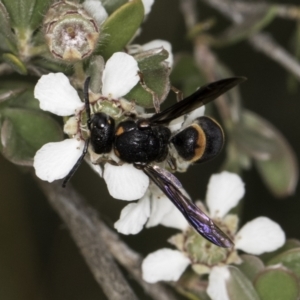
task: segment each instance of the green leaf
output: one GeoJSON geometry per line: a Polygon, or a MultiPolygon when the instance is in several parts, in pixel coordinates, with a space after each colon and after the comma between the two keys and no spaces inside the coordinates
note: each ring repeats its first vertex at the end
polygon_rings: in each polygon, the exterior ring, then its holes
{"type": "Polygon", "coordinates": [[[34,85],[31,81],[25,80],[15,80],[12,78],[6,78],[6,80],[3,80],[3,85],[6,88],[0,89],[0,110],[8,107],[13,108],[11,107],[18,108],[24,108],[40,110],[39,107],[39,101],[34,98],[33,91],[34,85]]]}
{"type": "Polygon", "coordinates": [[[62,139],[62,131],[58,123],[46,114],[41,112],[15,108],[7,108],[2,111],[1,120],[1,149],[2,153],[7,159],[16,164],[21,165],[31,166],[33,162],[33,158],[37,150],[41,148],[45,143],[59,141],[62,139]]]}
{"type": "Polygon", "coordinates": [[[22,75],[27,75],[27,69],[26,67],[20,59],[16,56],[10,53],[4,53],[2,56],[3,60],[7,63],[18,73],[22,75]]]}
{"type": "Polygon", "coordinates": [[[104,38],[100,42],[99,48],[96,52],[103,56],[106,61],[113,53],[123,50],[123,49],[130,41],[134,37],[144,18],[144,8],[143,4],[141,0],[133,0],[128,2],[115,11],[107,19],[102,26],[103,30],[102,35],[104,38]]]}
{"type": "MultiPolygon", "coordinates": [[[[300,23],[298,19],[295,25],[296,25],[296,28],[294,33],[293,33],[291,45],[291,51],[294,56],[294,57],[298,62],[300,59],[300,23]]],[[[296,75],[290,72],[288,72],[287,75],[287,87],[289,92],[295,94],[298,90],[299,85],[298,78],[296,75]]]]}
{"type": "MultiPolygon", "coordinates": [[[[154,92],[158,97],[160,100],[161,96],[165,96],[164,89],[165,91],[164,81],[159,80],[159,78],[164,77],[165,73],[162,69],[155,69],[155,70],[143,72],[143,77],[146,84],[148,88],[154,92]]],[[[129,100],[133,100],[139,105],[145,108],[153,108],[154,105],[153,98],[150,92],[146,91],[142,86],[138,84],[124,97],[129,100]]],[[[160,103],[163,101],[159,101],[160,103]]]]}
{"type": "Polygon", "coordinates": [[[20,32],[26,32],[29,27],[32,31],[36,29],[40,26],[47,9],[52,2],[52,0],[2,0],[8,12],[11,19],[12,27],[14,28],[18,28],[20,32]]]}
{"type": "Polygon", "coordinates": [[[33,97],[33,93],[32,90],[26,90],[21,94],[16,97],[15,97],[9,101],[9,107],[18,108],[22,108],[39,110],[40,112],[39,105],[39,101],[33,97]]]}
{"type": "Polygon", "coordinates": [[[251,255],[243,254],[245,255],[241,255],[242,260],[243,260],[242,264],[241,264],[237,266],[240,271],[245,275],[246,275],[249,280],[251,281],[255,278],[258,273],[264,269],[264,265],[263,263],[258,257],[251,255]]]}
{"type": "Polygon", "coordinates": [[[160,66],[160,63],[167,59],[169,55],[167,51],[162,47],[146,51],[141,52],[135,55],[134,56],[134,57],[137,61],[139,65],[139,68],[144,71],[149,70],[151,70],[160,66]]]}
{"type": "Polygon", "coordinates": [[[295,248],[290,250],[289,250],[278,255],[273,258],[267,262],[267,265],[272,265],[281,264],[285,266],[287,268],[291,270],[300,278],[300,248],[295,248]]]}
{"type": "Polygon", "coordinates": [[[23,92],[24,94],[25,89],[24,88],[14,89],[2,88],[4,89],[0,89],[0,103],[4,102],[8,100],[14,99],[15,97],[20,96],[23,92]]]}
{"type": "MultiPolygon", "coordinates": [[[[139,68],[142,73],[143,79],[147,87],[158,97],[159,103],[162,103],[165,99],[170,89],[170,85],[169,78],[170,69],[168,63],[164,62],[164,61],[168,56],[167,50],[162,49],[157,49],[143,52],[136,55],[135,54],[135,58],[138,62],[139,68]]],[[[153,95],[138,83],[125,97],[126,99],[133,100],[139,105],[145,108],[153,108],[153,95]]]]}
{"type": "Polygon", "coordinates": [[[299,293],[299,288],[297,279],[295,275],[289,271],[282,268],[269,268],[260,273],[256,279],[254,285],[259,295],[261,300],[293,300],[298,299],[299,293]]]}
{"type": "Polygon", "coordinates": [[[123,5],[129,1],[127,0],[101,0],[102,4],[106,10],[108,14],[111,14],[116,10],[123,5]]]}
{"type": "Polygon", "coordinates": [[[300,248],[300,241],[296,239],[288,239],[283,246],[276,250],[276,251],[268,253],[263,253],[260,257],[264,262],[268,262],[273,258],[281,254],[282,253],[295,248],[300,248]]]}
{"type": "Polygon", "coordinates": [[[94,93],[100,93],[102,88],[102,77],[105,64],[103,57],[98,55],[94,55],[91,59],[89,65],[87,75],[91,77],[90,86],[89,85],[90,90],[94,93]]]}
{"type": "Polygon", "coordinates": [[[11,25],[9,16],[7,11],[4,5],[0,1],[0,48],[4,51],[10,51],[16,53],[17,51],[15,35],[13,33],[11,29],[11,25]]]}
{"type": "Polygon", "coordinates": [[[259,298],[252,284],[248,278],[238,269],[237,268],[232,266],[228,266],[228,270],[230,271],[230,276],[226,281],[226,285],[229,297],[230,300],[259,300],[259,298]]]}
{"type": "Polygon", "coordinates": [[[173,67],[172,72],[170,77],[173,86],[179,87],[185,96],[188,96],[195,92],[200,86],[204,85],[207,81],[204,75],[199,70],[195,65],[195,61],[191,55],[183,55],[179,57],[176,63],[173,67]]]}
{"type": "Polygon", "coordinates": [[[74,70],[72,65],[68,64],[64,64],[61,60],[59,63],[57,61],[53,61],[53,57],[49,55],[49,53],[45,54],[47,55],[43,55],[43,58],[35,58],[32,62],[34,65],[39,67],[42,69],[47,70],[47,72],[62,72],[66,75],[70,75],[73,74],[74,70]]]}
{"type": "Polygon", "coordinates": [[[281,133],[272,125],[264,119],[252,112],[243,109],[242,116],[242,122],[239,126],[235,126],[233,134],[236,142],[239,148],[254,159],[255,164],[264,182],[273,194],[278,197],[282,197],[292,194],[295,190],[298,179],[298,165],[295,153],[281,133]]]}
{"type": "Polygon", "coordinates": [[[211,298],[207,295],[206,290],[207,281],[190,269],[187,269],[183,274],[177,282],[175,287],[177,291],[181,294],[185,296],[186,299],[193,300],[210,300],[211,298]]]}

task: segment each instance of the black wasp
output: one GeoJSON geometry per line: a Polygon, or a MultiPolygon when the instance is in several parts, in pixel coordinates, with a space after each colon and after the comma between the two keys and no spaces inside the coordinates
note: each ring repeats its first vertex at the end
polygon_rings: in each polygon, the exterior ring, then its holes
{"type": "Polygon", "coordinates": [[[192,124],[173,136],[167,126],[172,120],[189,113],[215,99],[225,92],[246,80],[244,77],[233,77],[211,83],[200,88],[190,96],[162,111],[147,118],[129,118],[116,126],[113,118],[103,112],[97,112],[91,116],[89,97],[88,93],[90,78],[89,76],[84,83],[84,97],[87,116],[87,125],[91,136],[86,140],[82,155],[64,180],[63,185],[64,187],[81,163],[88,150],[89,142],[95,153],[100,154],[109,153],[113,148],[115,153],[123,162],[131,163],[137,168],[142,170],[153,181],[181,212],[193,228],[206,239],[219,246],[227,248],[232,247],[233,243],[226,234],[217,227],[209,217],[180,191],[180,186],[175,176],[154,164],[166,160],[170,154],[170,144],[174,146],[179,156],[184,160],[197,163],[208,161],[219,153],[223,145],[223,131],[219,124],[210,118],[204,116],[196,119],[192,124]]]}

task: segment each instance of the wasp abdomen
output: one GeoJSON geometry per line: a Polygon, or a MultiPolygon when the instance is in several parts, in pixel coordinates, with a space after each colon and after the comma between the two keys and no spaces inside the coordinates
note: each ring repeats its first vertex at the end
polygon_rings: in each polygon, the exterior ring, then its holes
{"type": "Polygon", "coordinates": [[[174,136],[171,140],[176,149],[178,153],[184,160],[199,163],[207,161],[215,157],[219,153],[222,148],[224,141],[224,137],[223,130],[217,122],[210,118],[205,116],[197,119],[189,126],[174,136]]]}

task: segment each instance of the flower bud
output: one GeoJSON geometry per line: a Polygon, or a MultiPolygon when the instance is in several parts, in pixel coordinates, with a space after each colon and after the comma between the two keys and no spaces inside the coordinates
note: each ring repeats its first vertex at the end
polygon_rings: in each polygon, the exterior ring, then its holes
{"type": "Polygon", "coordinates": [[[91,55],[96,46],[100,32],[99,28],[95,20],[83,9],[82,5],[67,1],[60,1],[51,6],[44,18],[44,29],[46,41],[50,51],[55,58],[71,62],[83,59],[91,55]]]}

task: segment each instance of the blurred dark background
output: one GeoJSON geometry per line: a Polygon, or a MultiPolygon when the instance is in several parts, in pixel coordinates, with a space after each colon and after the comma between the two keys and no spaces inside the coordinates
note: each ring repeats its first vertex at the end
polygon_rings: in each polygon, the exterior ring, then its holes
{"type": "MultiPolygon", "coordinates": [[[[0,157],[0,244],[0,298],[5,300],[50,299],[60,300],[105,299],[81,257],[65,226],[50,206],[30,174],[0,157]]],[[[215,51],[220,60],[227,64],[234,74],[248,77],[248,81],[240,87],[244,106],[265,118],[278,128],[290,143],[297,155],[300,151],[300,117],[300,92],[290,93],[287,87],[288,74],[286,70],[264,55],[255,51],[246,41],[233,46],[215,51]]],[[[246,193],[243,205],[242,224],[260,215],[268,216],[282,226],[288,238],[300,238],[299,220],[300,204],[299,186],[294,195],[278,200],[267,190],[254,167],[243,173],[243,179],[246,185],[246,193]]],[[[143,27],[143,31],[138,40],[140,44],[159,38],[172,42],[174,53],[183,51],[192,52],[192,46],[185,36],[185,28],[178,1],[157,0],[143,27]]],[[[89,203],[98,210],[100,214],[110,225],[118,219],[121,208],[126,204],[121,201],[112,199],[108,194],[104,181],[95,175],[86,165],[82,165],[71,182],[81,194],[86,195],[89,203]]],[[[179,176],[186,189],[194,199],[204,198],[210,174],[217,173],[224,157],[222,155],[211,163],[190,168],[188,172],[179,176]]],[[[138,236],[124,236],[124,240],[133,248],[144,255],[150,252],[167,245],[166,239],[175,231],[161,227],[143,230],[138,236]]],[[[296,26],[295,22],[282,19],[277,19],[266,28],[283,47],[288,48],[296,26]]],[[[223,17],[213,10],[201,3],[199,7],[199,15],[201,19],[216,17],[221,27],[230,24],[223,17]]],[[[140,299],[148,299],[142,293],[140,299]]],[[[292,3],[298,4],[298,1],[288,1],[292,3]]]]}

